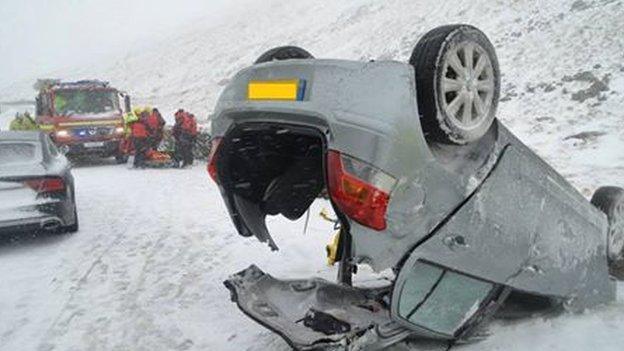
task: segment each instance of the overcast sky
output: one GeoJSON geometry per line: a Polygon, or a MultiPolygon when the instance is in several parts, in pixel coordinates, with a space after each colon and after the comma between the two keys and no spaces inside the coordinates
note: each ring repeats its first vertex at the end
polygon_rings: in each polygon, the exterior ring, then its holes
{"type": "Polygon", "coordinates": [[[93,63],[100,65],[104,59],[123,55],[138,43],[148,43],[155,42],[201,18],[207,22],[218,21],[224,14],[250,0],[54,0],[1,0],[0,9],[0,87],[17,81],[42,76],[59,69],[82,66],[93,63]]]}

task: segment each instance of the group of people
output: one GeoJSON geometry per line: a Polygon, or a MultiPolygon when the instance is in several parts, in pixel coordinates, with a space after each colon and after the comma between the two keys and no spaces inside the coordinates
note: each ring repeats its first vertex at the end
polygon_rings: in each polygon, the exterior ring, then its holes
{"type": "MultiPolygon", "coordinates": [[[[171,132],[175,143],[171,155],[160,153],[159,149],[164,137],[166,122],[159,110],[151,107],[136,107],[130,112],[124,115],[124,126],[126,139],[121,148],[128,155],[133,148],[135,155],[133,166],[137,168],[144,168],[147,162],[158,156],[174,161],[172,166],[182,168],[192,165],[194,161],[193,149],[198,135],[198,128],[196,118],[192,113],[179,109],[175,114],[175,123],[171,132]]],[[[15,131],[38,130],[37,124],[28,112],[18,113],[10,124],[9,129],[15,131]]]]}
{"type": "Polygon", "coordinates": [[[31,117],[30,113],[26,111],[23,114],[19,113],[16,114],[14,119],[11,122],[9,126],[9,130],[14,131],[26,131],[37,130],[38,128],[37,124],[33,118],[31,117]]]}
{"type": "MultiPolygon", "coordinates": [[[[159,155],[158,149],[164,137],[165,121],[161,114],[157,108],[136,108],[132,111],[124,116],[125,124],[127,128],[129,136],[135,151],[135,156],[133,166],[136,168],[144,168],[151,155],[159,155]]],[[[175,124],[172,130],[172,134],[175,144],[173,155],[173,166],[181,168],[192,165],[194,160],[193,153],[193,149],[198,132],[197,123],[193,114],[180,109],[175,114],[175,124]]]]}

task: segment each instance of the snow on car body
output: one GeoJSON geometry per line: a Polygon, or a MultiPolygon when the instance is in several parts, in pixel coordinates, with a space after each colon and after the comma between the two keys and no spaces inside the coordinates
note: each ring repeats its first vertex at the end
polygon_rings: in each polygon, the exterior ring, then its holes
{"type": "Polygon", "coordinates": [[[519,292],[551,298],[576,311],[614,300],[615,284],[609,275],[607,217],[493,117],[477,137],[464,133],[469,142],[442,141],[429,134],[431,119],[419,111],[418,66],[389,61],[363,62],[303,59],[259,63],[239,72],[226,87],[219,100],[212,123],[215,145],[208,171],[217,181],[239,234],[256,237],[277,249],[264,222],[266,216],[281,214],[290,219],[299,218],[325,187],[339,216],[344,235],[343,266],[363,262],[378,271],[392,267],[398,274],[394,282],[386,291],[353,288],[317,280],[278,281],[253,266],[225,282],[242,311],[284,337],[296,349],[363,347],[380,349],[410,335],[452,340],[468,338],[480,323],[492,316],[509,295],[519,292]]]}
{"type": "Polygon", "coordinates": [[[78,230],[78,219],[76,209],[73,179],[70,163],[56,148],[48,136],[40,132],[0,132],[0,234],[29,233],[40,231],[55,231],[59,230],[74,232],[78,230]]]}

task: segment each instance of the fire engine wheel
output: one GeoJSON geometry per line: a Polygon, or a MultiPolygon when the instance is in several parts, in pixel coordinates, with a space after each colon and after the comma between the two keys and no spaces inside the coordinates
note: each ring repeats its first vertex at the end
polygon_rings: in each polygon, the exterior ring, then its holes
{"type": "Polygon", "coordinates": [[[617,187],[600,187],[594,194],[590,202],[604,212],[607,216],[609,224],[608,232],[607,253],[608,257],[610,274],[614,277],[620,280],[624,280],[624,189],[617,187]]]}
{"type": "Polygon", "coordinates": [[[117,164],[124,164],[128,162],[129,156],[124,154],[120,154],[122,153],[115,155],[115,160],[117,164]]]}
{"type": "Polygon", "coordinates": [[[418,104],[423,130],[428,140],[447,143],[464,144],[476,141],[488,131],[495,117],[500,91],[500,72],[494,47],[483,32],[473,26],[465,25],[449,25],[436,28],[427,33],[420,39],[412,53],[409,63],[414,66],[415,70],[418,104]]]}
{"type": "Polygon", "coordinates": [[[304,49],[294,46],[281,46],[269,50],[264,53],[256,60],[254,64],[258,64],[272,61],[277,60],[302,59],[312,59],[315,57],[304,49]]]}

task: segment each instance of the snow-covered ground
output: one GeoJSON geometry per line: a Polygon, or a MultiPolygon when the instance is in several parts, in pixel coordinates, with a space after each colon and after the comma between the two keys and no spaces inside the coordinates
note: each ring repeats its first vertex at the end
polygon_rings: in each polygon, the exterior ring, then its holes
{"type": "MultiPolygon", "coordinates": [[[[73,235],[30,239],[0,244],[0,350],[287,350],[285,342],[239,313],[221,282],[229,275],[253,263],[280,277],[334,276],[335,272],[324,264],[324,246],[331,232],[331,225],[317,218],[322,202],[313,207],[310,228],[304,236],[302,222],[273,221],[281,251],[274,253],[254,240],[237,236],[216,189],[209,181],[203,165],[189,170],[131,170],[124,166],[94,164],[75,169],[81,231],[73,235]]],[[[220,91],[234,73],[249,64],[265,50],[277,45],[292,44],[303,46],[318,57],[358,59],[391,59],[406,61],[419,36],[436,25],[459,22],[470,23],[484,29],[497,48],[503,79],[499,119],[589,197],[596,187],[607,184],[624,185],[624,0],[492,1],[387,0],[301,1],[261,0],[217,27],[198,23],[195,28],[103,67],[84,67],[62,73],[64,78],[101,78],[130,91],[137,103],[151,103],[167,113],[181,106],[207,117],[220,91]]],[[[617,303],[576,315],[529,319],[512,323],[496,322],[490,327],[491,337],[479,343],[456,348],[460,350],[622,350],[624,346],[624,284],[620,284],[617,303]]],[[[32,79],[0,89],[0,101],[33,100],[32,79]]],[[[4,109],[0,115],[0,129],[4,129],[16,109],[4,109]]]]}
{"type": "MultiPolygon", "coordinates": [[[[332,225],[321,220],[317,214],[326,205],[322,200],[313,205],[308,230],[303,234],[304,223],[273,219],[270,224],[281,250],[273,253],[255,240],[238,236],[229,219],[217,189],[208,178],[204,164],[188,170],[133,170],[124,165],[82,165],[74,170],[81,231],[72,235],[24,238],[14,242],[3,240],[0,245],[0,350],[12,351],[89,350],[288,350],[287,345],[278,337],[244,316],[230,300],[229,293],[222,283],[229,275],[253,263],[279,277],[300,277],[319,276],[333,280],[336,271],[325,264],[324,247],[332,232],[332,225]]],[[[511,324],[496,322],[491,328],[492,336],[481,343],[460,347],[456,350],[581,350],[621,350],[624,343],[624,284],[619,284],[621,289],[617,303],[576,315],[529,319],[511,324]]]]}
{"type": "MultiPolygon", "coordinates": [[[[307,233],[303,235],[303,223],[274,222],[283,250],[272,254],[267,246],[238,236],[232,226],[217,189],[209,180],[203,164],[189,170],[151,170],[139,171],[113,165],[86,165],[74,170],[81,231],[73,235],[27,238],[14,242],[3,240],[0,246],[0,350],[223,350],[253,346],[258,350],[283,343],[243,316],[229,299],[229,293],[222,283],[228,275],[255,263],[283,276],[297,276],[301,273],[333,278],[333,271],[324,264],[324,247],[333,226],[313,216],[307,233]]],[[[323,203],[313,209],[318,214],[323,203]]]]}

